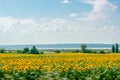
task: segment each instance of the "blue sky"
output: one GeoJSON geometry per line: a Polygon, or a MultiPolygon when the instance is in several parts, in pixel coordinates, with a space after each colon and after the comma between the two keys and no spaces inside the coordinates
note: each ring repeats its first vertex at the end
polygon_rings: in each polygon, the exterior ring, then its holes
{"type": "Polygon", "coordinates": [[[5,44],[46,44],[67,43],[113,43],[120,42],[120,36],[119,38],[120,28],[120,21],[119,23],[120,15],[120,1],[118,0],[0,0],[0,33],[1,31],[0,38],[0,44],[4,45],[5,44]]]}
{"type": "Polygon", "coordinates": [[[91,6],[84,4],[80,3],[80,1],[78,0],[71,1],[67,4],[68,3],[64,4],[63,5],[62,0],[50,0],[52,1],[44,0],[11,0],[13,1],[6,0],[2,1],[4,0],[1,0],[0,6],[1,12],[0,10],[1,16],[11,16],[20,18],[33,17],[37,18],[38,17],[44,17],[53,16],[51,15],[55,14],[57,15],[53,17],[65,17],[71,13],[72,12],[80,12],[78,13],[85,11],[90,11],[90,8],[91,6]],[[88,6],[89,8],[86,7],[88,6]],[[83,8],[84,6],[84,10],[83,8]],[[25,14],[22,14],[23,13],[25,14]]]}

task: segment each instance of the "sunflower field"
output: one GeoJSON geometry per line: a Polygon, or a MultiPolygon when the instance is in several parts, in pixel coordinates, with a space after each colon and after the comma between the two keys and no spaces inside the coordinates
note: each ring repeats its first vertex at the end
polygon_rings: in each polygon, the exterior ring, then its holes
{"type": "Polygon", "coordinates": [[[50,54],[0,54],[0,80],[120,80],[120,54],[94,54],[76,53],[62,53],[56,54],[52,53],[50,54]]]}

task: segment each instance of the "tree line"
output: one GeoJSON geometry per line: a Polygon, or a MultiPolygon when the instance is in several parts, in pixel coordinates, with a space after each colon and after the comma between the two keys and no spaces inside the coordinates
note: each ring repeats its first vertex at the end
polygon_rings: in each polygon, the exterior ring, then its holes
{"type": "Polygon", "coordinates": [[[26,46],[23,50],[23,53],[30,53],[35,54],[39,54],[39,50],[34,46],[30,49],[27,47],[26,46]]]}
{"type": "MultiPolygon", "coordinates": [[[[33,45],[31,49],[30,49],[27,47],[26,47],[22,50],[16,50],[18,54],[19,53],[27,53],[36,54],[43,53],[41,52],[34,46],[33,45]]],[[[4,49],[0,49],[0,53],[6,53],[6,50],[4,49]]],[[[7,52],[10,53],[11,53],[11,51],[7,52]]]]}
{"type": "MultiPolygon", "coordinates": [[[[87,49],[87,45],[86,44],[82,44],[79,50],[72,50],[71,52],[78,53],[78,52],[87,53],[112,53],[110,52],[115,53],[119,53],[119,46],[117,42],[115,45],[114,43],[111,47],[111,49],[110,49],[106,52],[105,49],[99,49],[101,50],[93,49],[87,49]]],[[[32,46],[32,48],[28,48],[28,47],[23,48],[23,50],[15,50],[16,52],[14,53],[18,52],[16,53],[22,53],[26,54],[24,53],[38,54],[43,54],[43,52],[37,49],[36,46],[32,46]]],[[[65,51],[59,50],[52,50],[52,52],[56,53],[60,53],[65,51]]],[[[5,49],[0,49],[0,53],[6,53],[6,51],[5,49]]],[[[8,51],[10,52],[7,51],[9,53],[14,52],[10,50],[8,51]]],[[[67,52],[69,52],[71,51],[67,50],[67,52]]]]}
{"type": "MultiPolygon", "coordinates": [[[[93,51],[91,49],[87,49],[87,45],[86,44],[82,44],[81,47],[81,51],[84,53],[92,53],[93,51]]],[[[119,53],[119,47],[118,43],[114,44],[113,43],[111,50],[112,53],[119,53]]],[[[101,50],[100,53],[105,53],[105,51],[103,50],[101,50]]]]}
{"type": "Polygon", "coordinates": [[[112,53],[119,53],[119,48],[118,43],[114,44],[112,46],[112,53]]]}

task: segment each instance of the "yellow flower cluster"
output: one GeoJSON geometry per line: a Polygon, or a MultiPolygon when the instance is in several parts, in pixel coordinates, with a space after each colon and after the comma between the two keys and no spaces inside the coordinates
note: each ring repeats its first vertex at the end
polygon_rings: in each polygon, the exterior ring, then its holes
{"type": "Polygon", "coordinates": [[[0,70],[9,71],[14,70],[18,71],[22,71],[25,70],[25,71],[29,70],[33,70],[50,71],[57,71],[61,72],[63,71],[67,72],[69,69],[76,70],[86,70],[94,68],[98,68],[99,69],[103,67],[108,68],[114,67],[115,68],[119,66],[120,64],[120,54],[91,54],[75,53],[66,53],[54,54],[50,53],[52,54],[45,54],[39,55],[41,54],[36,55],[32,54],[0,54],[0,70]]]}

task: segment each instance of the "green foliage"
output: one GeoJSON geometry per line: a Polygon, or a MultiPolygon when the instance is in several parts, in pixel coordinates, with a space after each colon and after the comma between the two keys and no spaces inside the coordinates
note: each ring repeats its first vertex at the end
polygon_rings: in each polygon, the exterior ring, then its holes
{"type": "Polygon", "coordinates": [[[75,53],[79,53],[81,51],[79,50],[75,50],[71,52],[75,53]]]}
{"type": "Polygon", "coordinates": [[[99,68],[101,69],[96,68],[85,70],[72,70],[72,68],[70,69],[66,72],[64,71],[60,72],[54,71],[46,72],[42,72],[39,70],[32,70],[24,71],[24,70],[20,72],[16,71],[12,71],[8,72],[10,71],[7,72],[2,70],[0,70],[0,80],[120,80],[120,67],[115,68],[113,67],[108,69],[106,68],[99,68]]]}
{"type": "Polygon", "coordinates": [[[23,53],[29,53],[29,48],[27,47],[23,49],[23,53]]]}
{"type": "Polygon", "coordinates": [[[0,53],[5,53],[5,49],[0,49],[0,53]]]}
{"type": "Polygon", "coordinates": [[[81,47],[82,52],[85,53],[86,51],[87,45],[86,44],[82,44],[81,47]]]}
{"type": "Polygon", "coordinates": [[[9,49],[8,53],[12,53],[11,49],[10,51],[9,49]]]}
{"type": "Polygon", "coordinates": [[[60,50],[56,50],[55,53],[61,53],[61,51],[60,50]]]}
{"type": "Polygon", "coordinates": [[[39,54],[39,52],[35,46],[33,46],[30,51],[30,53],[35,54],[39,54]]]}
{"type": "Polygon", "coordinates": [[[112,52],[115,53],[119,53],[119,47],[117,42],[115,45],[112,45],[112,52]]]}
{"type": "Polygon", "coordinates": [[[8,71],[8,72],[1,70],[0,73],[0,80],[37,80],[37,78],[39,78],[41,73],[40,70],[32,70],[17,72],[19,71],[8,71]]]}
{"type": "Polygon", "coordinates": [[[44,54],[44,52],[42,51],[38,54],[44,54]]]}
{"type": "Polygon", "coordinates": [[[116,44],[116,53],[120,52],[119,51],[119,47],[117,42],[116,44]]]}
{"type": "Polygon", "coordinates": [[[115,50],[115,45],[112,45],[112,53],[113,53],[117,52],[115,50]]]}
{"type": "Polygon", "coordinates": [[[17,53],[23,53],[23,51],[21,50],[17,50],[17,53]]]}
{"type": "Polygon", "coordinates": [[[4,77],[5,72],[2,70],[0,70],[0,80],[3,76],[4,77]]]}
{"type": "Polygon", "coordinates": [[[92,51],[94,50],[88,49],[87,50],[86,48],[85,53],[96,53],[92,51]]]}
{"type": "Polygon", "coordinates": [[[103,54],[106,52],[102,50],[101,49],[100,53],[103,54]]]}
{"type": "Polygon", "coordinates": [[[43,52],[39,52],[39,50],[34,46],[33,45],[31,49],[30,49],[27,47],[26,47],[22,50],[17,50],[17,53],[25,53],[38,54],[43,54],[43,52]]]}

